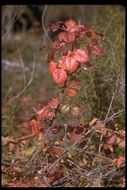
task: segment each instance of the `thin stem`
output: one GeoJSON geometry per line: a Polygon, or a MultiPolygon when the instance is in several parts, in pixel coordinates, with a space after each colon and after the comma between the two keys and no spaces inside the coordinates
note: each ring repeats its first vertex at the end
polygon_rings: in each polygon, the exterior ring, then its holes
{"type": "Polygon", "coordinates": [[[47,32],[44,24],[44,18],[48,5],[45,5],[45,6],[42,16],[42,27],[47,38],[52,45],[52,41],[47,32]]]}
{"type": "MultiPolygon", "coordinates": [[[[40,142],[37,147],[37,149],[33,155],[30,159],[26,164],[25,167],[28,168],[30,164],[36,157],[40,152],[44,146],[45,142],[46,139],[49,133],[49,132],[53,126],[54,121],[56,117],[54,116],[50,123],[49,122],[49,127],[47,131],[46,132],[45,137],[43,141],[43,143],[42,141],[40,145],[40,142]]],[[[62,100],[62,97],[59,97],[59,103],[56,109],[55,110],[55,114],[53,115],[56,115],[59,109],[61,100],[62,100]]],[[[66,85],[66,81],[61,91],[60,96],[62,94],[63,96],[64,92],[66,85]]]]}
{"type": "Polygon", "coordinates": [[[115,89],[112,96],[108,110],[106,114],[105,118],[106,120],[110,112],[114,98],[117,91],[118,84],[120,75],[120,72],[117,77],[115,89]]]}
{"type": "Polygon", "coordinates": [[[6,105],[4,106],[6,106],[11,103],[16,99],[20,97],[18,96],[22,96],[20,95],[23,94],[25,90],[29,87],[33,80],[35,68],[36,59],[36,55],[34,54],[33,66],[31,74],[31,78],[30,79],[26,85],[25,87],[24,85],[24,87],[18,94],[8,101],[6,105]]]}

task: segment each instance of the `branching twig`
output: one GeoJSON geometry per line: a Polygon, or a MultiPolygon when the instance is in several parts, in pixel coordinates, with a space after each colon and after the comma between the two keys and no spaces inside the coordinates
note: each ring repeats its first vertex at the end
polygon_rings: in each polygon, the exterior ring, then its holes
{"type": "Polygon", "coordinates": [[[17,144],[22,141],[33,137],[36,135],[33,134],[29,134],[31,135],[28,135],[21,137],[14,139],[16,138],[13,138],[9,137],[11,138],[7,137],[2,137],[2,141],[4,142],[2,142],[4,146],[5,145],[8,145],[10,143],[17,144]]]}
{"type": "MultiPolygon", "coordinates": [[[[64,151],[61,155],[48,169],[48,172],[50,170],[60,161],[64,154],[65,154],[71,149],[78,144],[89,134],[93,131],[97,129],[99,126],[100,128],[100,124],[97,124],[90,129],[84,134],[80,137],[69,147],[64,151]]],[[[113,118],[118,117],[118,115],[124,112],[124,110],[120,110],[122,111],[118,111],[117,113],[113,114],[113,116],[111,116],[103,121],[103,123],[106,123],[113,119],[113,118]]]]}
{"type": "Polygon", "coordinates": [[[30,80],[29,81],[26,85],[17,95],[7,102],[6,106],[12,102],[16,99],[29,87],[32,82],[34,74],[35,67],[35,63],[36,57],[34,53],[34,58],[32,71],[30,80]]]}

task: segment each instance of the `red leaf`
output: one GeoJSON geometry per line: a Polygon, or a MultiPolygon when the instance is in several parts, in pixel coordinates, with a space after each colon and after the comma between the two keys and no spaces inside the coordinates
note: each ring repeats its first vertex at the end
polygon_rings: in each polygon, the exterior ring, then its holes
{"type": "Polygon", "coordinates": [[[72,88],[77,89],[81,86],[80,85],[79,81],[72,81],[70,85],[69,84],[69,88],[72,88]]]}
{"type": "Polygon", "coordinates": [[[33,119],[30,121],[30,126],[32,126],[32,133],[36,135],[40,133],[41,126],[39,122],[37,120],[33,119]]]}
{"type": "Polygon", "coordinates": [[[113,160],[112,165],[117,166],[119,168],[125,160],[125,158],[121,156],[118,158],[113,160]]]}
{"type": "Polygon", "coordinates": [[[71,43],[75,41],[76,37],[77,36],[73,33],[75,32],[69,32],[68,35],[68,39],[69,43],[71,43]]]}
{"type": "Polygon", "coordinates": [[[55,40],[52,44],[55,52],[60,52],[64,54],[67,54],[67,46],[66,48],[65,43],[60,43],[60,42],[56,40],[56,42],[55,40]]]}
{"type": "Polygon", "coordinates": [[[66,89],[67,93],[68,91],[68,96],[72,96],[76,95],[77,91],[75,89],[67,88],[66,89]]]}
{"type": "Polygon", "coordinates": [[[63,42],[63,41],[67,43],[68,43],[69,39],[68,40],[68,36],[66,32],[61,32],[58,36],[59,42],[63,42]]]}
{"type": "Polygon", "coordinates": [[[46,116],[46,119],[52,120],[55,115],[54,112],[48,112],[46,116]]]}
{"type": "Polygon", "coordinates": [[[48,106],[46,104],[45,106],[41,106],[43,107],[41,108],[36,111],[37,115],[37,119],[40,120],[44,119],[44,117],[45,119],[49,111],[48,110],[48,106]]]}
{"type": "Polygon", "coordinates": [[[70,85],[64,89],[68,92],[68,96],[72,96],[76,95],[77,91],[76,91],[79,87],[80,86],[78,81],[72,81],[70,85]]]}
{"type": "Polygon", "coordinates": [[[92,53],[98,56],[102,56],[104,53],[102,48],[97,44],[98,45],[90,45],[92,50],[92,53]]]}
{"type": "Polygon", "coordinates": [[[49,72],[52,76],[53,74],[56,69],[56,67],[57,63],[52,61],[50,62],[49,63],[49,72]]]}
{"type": "Polygon", "coordinates": [[[49,104],[48,102],[49,107],[53,108],[57,108],[58,104],[58,99],[56,98],[52,98],[49,102],[49,104]]]}
{"type": "MultiPolygon", "coordinates": [[[[62,68],[62,69],[66,70],[66,67],[64,63],[60,60],[59,63],[58,68],[62,68]]],[[[63,60],[63,57],[62,58],[63,60]]]]}
{"type": "Polygon", "coordinates": [[[110,137],[107,142],[109,144],[115,144],[117,139],[117,137],[118,136],[114,135],[110,137]]]}
{"type": "Polygon", "coordinates": [[[88,52],[87,54],[84,50],[78,49],[74,50],[74,52],[72,54],[73,58],[79,62],[82,63],[88,62],[89,60],[88,52]]]}
{"type": "Polygon", "coordinates": [[[66,31],[70,31],[71,30],[76,26],[76,22],[75,22],[71,19],[69,19],[69,20],[65,22],[65,24],[66,28],[67,26],[66,31]]]}
{"type": "Polygon", "coordinates": [[[72,29],[71,30],[72,33],[73,31],[76,37],[80,37],[81,40],[82,38],[86,33],[86,29],[85,26],[81,25],[77,25],[72,29]]]}
{"type": "Polygon", "coordinates": [[[83,25],[77,24],[72,20],[71,19],[65,22],[66,30],[67,31],[70,33],[74,33],[72,35],[76,37],[78,37],[78,36],[82,37],[84,37],[82,36],[86,34],[86,30],[89,30],[83,25]]]}
{"type": "Polygon", "coordinates": [[[59,40],[59,42],[71,43],[75,41],[76,35],[75,36],[74,32],[67,32],[69,33],[65,32],[61,32],[58,36],[59,40]]]}
{"type": "Polygon", "coordinates": [[[79,32],[80,30],[80,34],[81,36],[85,34],[86,34],[87,29],[85,25],[80,25],[79,23],[78,28],[79,32]]]}
{"type": "Polygon", "coordinates": [[[108,145],[108,149],[111,150],[109,151],[113,153],[114,151],[112,146],[110,145],[108,145]]]}
{"type": "Polygon", "coordinates": [[[77,70],[79,66],[78,60],[77,62],[75,59],[75,58],[67,56],[63,56],[61,60],[62,60],[62,61],[65,66],[66,70],[70,72],[71,73],[77,70]]]}
{"type": "Polygon", "coordinates": [[[64,84],[67,79],[67,73],[64,69],[60,68],[62,69],[59,68],[57,69],[53,72],[53,78],[55,82],[59,85],[64,84]]]}

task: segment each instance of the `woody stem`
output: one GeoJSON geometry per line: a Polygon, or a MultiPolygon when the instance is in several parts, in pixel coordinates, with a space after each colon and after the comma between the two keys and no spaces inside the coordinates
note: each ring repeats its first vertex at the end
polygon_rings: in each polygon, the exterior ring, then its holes
{"type": "Polygon", "coordinates": [[[55,117],[58,111],[60,106],[60,103],[62,99],[64,92],[66,86],[67,80],[64,84],[64,86],[63,86],[59,96],[59,103],[56,109],[55,110],[54,114],[55,116],[54,116],[49,124],[49,126],[52,126],[54,121],[56,117],[55,117]],[[61,95],[62,97],[60,97],[61,95]]]}

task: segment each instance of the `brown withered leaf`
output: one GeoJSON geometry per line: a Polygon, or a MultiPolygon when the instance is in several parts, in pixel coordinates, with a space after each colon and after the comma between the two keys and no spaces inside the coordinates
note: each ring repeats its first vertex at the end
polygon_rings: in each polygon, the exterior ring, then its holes
{"type": "Polygon", "coordinates": [[[121,156],[113,160],[112,165],[117,167],[118,169],[120,167],[125,160],[125,159],[126,158],[121,156]]]}
{"type": "Polygon", "coordinates": [[[105,150],[108,150],[113,153],[114,151],[113,147],[111,145],[103,143],[100,143],[99,145],[100,149],[101,147],[105,150]]]}
{"type": "Polygon", "coordinates": [[[41,125],[37,120],[33,119],[30,121],[30,126],[32,126],[32,134],[38,135],[40,133],[41,125]]]}
{"type": "Polygon", "coordinates": [[[62,149],[61,149],[58,147],[51,147],[50,150],[50,152],[56,156],[57,157],[59,157],[62,153],[63,152],[62,149]]]}

